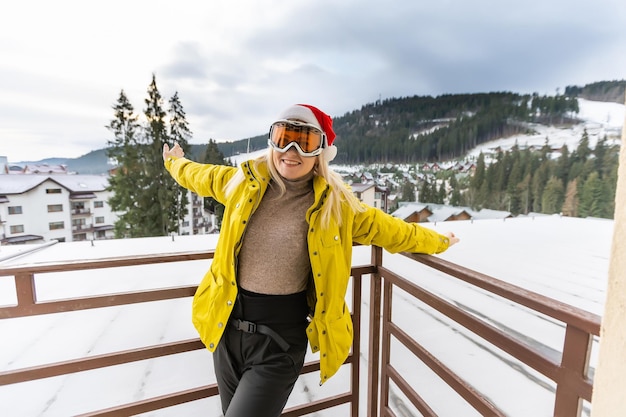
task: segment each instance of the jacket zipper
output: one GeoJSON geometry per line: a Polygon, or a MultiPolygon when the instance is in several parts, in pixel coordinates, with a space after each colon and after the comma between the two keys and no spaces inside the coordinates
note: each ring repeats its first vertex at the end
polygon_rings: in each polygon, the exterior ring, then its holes
{"type": "MultiPolygon", "coordinates": [[[[244,227],[244,230],[236,246],[236,253],[234,257],[234,264],[235,278],[237,281],[238,263],[238,255],[242,246],[244,237],[246,233],[249,222],[251,217],[259,206],[261,198],[261,186],[260,182],[254,174],[253,170],[249,166],[249,164],[246,164],[246,168],[249,170],[250,174],[257,184],[258,188],[256,202],[255,200],[254,206],[251,210],[244,227]]],[[[242,185],[247,187],[247,184],[242,185]]]]}

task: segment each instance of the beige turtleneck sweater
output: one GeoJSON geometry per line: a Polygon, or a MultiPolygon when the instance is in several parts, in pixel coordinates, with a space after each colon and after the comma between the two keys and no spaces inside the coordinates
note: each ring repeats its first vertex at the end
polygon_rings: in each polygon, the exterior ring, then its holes
{"type": "Polygon", "coordinates": [[[284,180],[287,189],[285,194],[279,198],[279,188],[271,182],[257,209],[251,218],[247,227],[238,259],[238,275],[239,285],[246,290],[263,294],[290,294],[305,291],[311,271],[307,240],[308,225],[305,218],[306,211],[314,204],[313,173],[302,179],[293,181],[284,180]]]}

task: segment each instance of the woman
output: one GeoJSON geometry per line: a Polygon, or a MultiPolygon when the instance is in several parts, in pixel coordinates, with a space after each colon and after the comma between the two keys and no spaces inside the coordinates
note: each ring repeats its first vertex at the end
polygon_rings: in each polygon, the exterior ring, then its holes
{"type": "Polygon", "coordinates": [[[270,128],[267,155],[235,167],[195,163],[184,158],[184,153],[177,143],[171,150],[166,143],[163,150],[165,167],[179,184],[201,196],[210,196],[225,205],[220,235],[212,264],[199,286],[193,300],[192,320],[203,342],[213,354],[223,412],[226,417],[280,416],[302,368],[308,342],[313,352],[320,352],[321,385],[335,373],[348,356],[352,341],[352,320],[344,299],[350,274],[353,242],[380,246],[391,252],[440,253],[459,240],[451,233],[443,235],[416,224],[408,223],[361,203],[343,183],[341,177],[330,169],[328,164],[336,154],[331,118],[314,106],[299,104],[287,108],[270,128]]]}

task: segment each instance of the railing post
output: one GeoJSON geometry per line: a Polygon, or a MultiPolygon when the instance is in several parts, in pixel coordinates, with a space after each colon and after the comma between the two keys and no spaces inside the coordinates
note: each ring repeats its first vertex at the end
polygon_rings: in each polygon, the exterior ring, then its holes
{"type": "Polygon", "coordinates": [[[376,272],[371,275],[370,290],[369,338],[368,357],[369,355],[368,368],[368,400],[367,413],[368,417],[374,417],[378,415],[378,399],[380,376],[380,345],[381,323],[381,278],[378,269],[382,264],[382,250],[380,247],[372,246],[371,259],[371,264],[376,267],[376,272]]]}
{"type": "Polygon", "coordinates": [[[554,413],[554,417],[577,417],[581,415],[582,407],[582,400],[580,391],[583,380],[586,379],[593,339],[592,335],[571,325],[568,324],[566,330],[563,350],[561,362],[561,369],[557,384],[554,413]]]}
{"type": "Polygon", "coordinates": [[[28,306],[32,305],[36,303],[36,296],[34,282],[34,274],[30,273],[19,273],[15,275],[16,294],[17,298],[18,306],[28,306]]]}

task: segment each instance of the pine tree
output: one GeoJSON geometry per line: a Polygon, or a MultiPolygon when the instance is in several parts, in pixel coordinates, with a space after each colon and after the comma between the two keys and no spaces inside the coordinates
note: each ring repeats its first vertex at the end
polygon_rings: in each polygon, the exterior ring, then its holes
{"type": "Polygon", "coordinates": [[[570,166],[569,151],[567,145],[563,145],[561,149],[561,154],[556,164],[555,169],[555,173],[556,177],[560,179],[564,184],[568,183],[569,179],[568,178],[568,174],[570,170],[570,166]]]}
{"type": "Polygon", "coordinates": [[[561,180],[553,176],[547,183],[543,192],[542,197],[542,213],[552,214],[561,212],[563,202],[564,194],[564,188],[563,184],[561,180]]]}
{"type": "Polygon", "coordinates": [[[418,198],[420,202],[422,202],[426,203],[431,202],[432,197],[431,197],[430,193],[431,187],[428,181],[424,180],[421,187],[418,198]]]}
{"type": "Polygon", "coordinates": [[[144,112],[146,123],[144,129],[142,153],[141,157],[144,167],[144,174],[142,178],[142,185],[137,194],[137,203],[142,213],[141,222],[138,227],[136,236],[163,236],[175,231],[175,222],[171,217],[176,214],[176,194],[171,187],[167,187],[170,182],[169,175],[163,167],[162,150],[165,143],[169,142],[166,119],[166,113],[163,107],[164,103],[156,84],[156,78],[154,74],[148,89],[148,96],[144,101],[146,105],[144,112]]]}
{"type": "Polygon", "coordinates": [[[436,203],[434,204],[439,204],[443,203],[443,201],[439,201],[439,191],[437,185],[437,181],[435,178],[431,184],[431,188],[429,192],[430,197],[429,202],[436,203]]]}
{"type": "Polygon", "coordinates": [[[568,183],[565,194],[565,199],[563,204],[562,211],[563,215],[573,217],[578,217],[578,201],[577,178],[568,183]]]}
{"type": "Polygon", "coordinates": [[[462,203],[462,198],[461,193],[459,189],[452,189],[449,204],[452,206],[460,206],[462,203]]]}
{"type": "Polygon", "coordinates": [[[601,178],[605,178],[608,174],[609,170],[611,169],[611,165],[606,163],[606,159],[608,151],[607,142],[606,136],[599,139],[593,152],[595,156],[594,160],[595,164],[595,169],[599,174],[601,178]]]}
{"type": "Polygon", "coordinates": [[[140,149],[138,116],[134,113],[134,109],[123,90],[122,90],[116,104],[112,107],[114,111],[114,118],[106,128],[114,134],[114,140],[108,140],[107,156],[114,162],[116,167],[109,178],[109,185],[107,189],[113,193],[108,202],[113,212],[118,212],[118,219],[114,225],[115,237],[120,238],[134,235],[134,226],[140,222],[137,209],[135,211],[135,193],[139,189],[143,169],[139,157],[140,149]]]}
{"type": "Polygon", "coordinates": [[[508,179],[507,190],[507,194],[509,202],[507,210],[513,214],[516,215],[520,213],[522,209],[522,204],[520,192],[524,188],[519,186],[522,181],[522,171],[520,159],[516,158],[513,163],[510,174],[508,179]]]}
{"type": "Polygon", "coordinates": [[[533,202],[532,211],[537,212],[544,212],[542,208],[543,193],[549,178],[550,170],[549,160],[545,160],[539,167],[533,176],[531,187],[531,193],[533,202]]]}
{"type": "MultiPolygon", "coordinates": [[[[189,200],[187,195],[191,192],[181,187],[172,179],[170,175],[166,175],[164,178],[165,187],[171,203],[169,215],[166,222],[168,232],[179,231],[181,222],[183,222],[188,210],[189,200]]],[[[185,112],[181,103],[177,92],[170,98],[168,111],[169,119],[169,132],[170,148],[177,142],[184,150],[188,148],[189,140],[193,136],[187,121],[185,112]]]]}
{"type": "Polygon", "coordinates": [[[530,189],[532,178],[531,174],[527,174],[521,182],[517,186],[517,194],[520,200],[519,205],[520,203],[520,213],[528,214],[530,210],[531,204],[531,196],[530,189]]]}
{"type": "Polygon", "coordinates": [[[586,129],[584,129],[582,136],[577,148],[572,155],[573,160],[577,162],[581,162],[584,164],[588,160],[592,153],[589,147],[589,137],[588,133],[586,129]]]}
{"type": "Polygon", "coordinates": [[[486,170],[485,158],[483,153],[481,152],[478,157],[475,171],[473,177],[471,181],[471,187],[476,190],[480,190],[485,180],[486,170]]]}
{"type": "Polygon", "coordinates": [[[414,184],[407,180],[406,179],[402,186],[402,201],[415,202],[416,200],[415,189],[414,184]]]}

